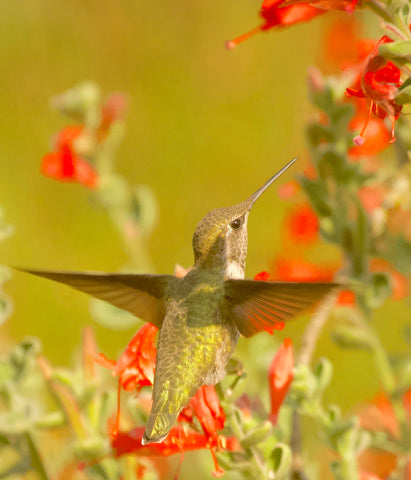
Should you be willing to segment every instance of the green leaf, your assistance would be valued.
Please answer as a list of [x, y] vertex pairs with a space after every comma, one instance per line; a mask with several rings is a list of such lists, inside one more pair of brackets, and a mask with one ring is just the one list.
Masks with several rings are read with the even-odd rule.
[[334, 109], [335, 103], [333, 92], [330, 86], [326, 85], [325, 88], [317, 90], [312, 94], [313, 101], [316, 106], [320, 109], [324, 111], [328, 115]]
[[318, 169], [321, 177], [324, 178], [331, 176], [335, 178], [340, 183], [346, 183], [358, 174], [359, 171], [358, 166], [353, 163], [348, 163], [345, 155], [341, 155], [330, 147], [323, 151], [319, 156], [317, 161], [318, 165]]
[[255, 446], [264, 441], [270, 434], [272, 430], [272, 425], [270, 421], [265, 421], [264, 423], [259, 425], [249, 430], [246, 434], [240, 441], [241, 445], [245, 449]]
[[289, 446], [283, 443], [278, 443], [275, 448], [274, 448], [269, 460], [269, 464], [275, 474], [275, 479], [279, 480], [286, 477], [289, 471], [291, 466], [292, 456], [291, 450]]
[[82, 123], [86, 123], [89, 126], [96, 128], [100, 120], [99, 105], [101, 101], [101, 95], [100, 88], [94, 82], [83, 82], [66, 91], [51, 98], [51, 106], [64, 114], [68, 115]]
[[368, 218], [362, 206], [358, 200], [357, 202], [357, 217], [344, 226], [343, 231], [343, 236], [342, 241], [344, 249], [351, 258], [352, 274], [355, 278], [363, 278], [363, 277], [367, 270], [367, 259], [369, 248], [369, 233], [370, 227]]
[[0, 434], [5, 436], [12, 435], [22, 434], [28, 432], [32, 424], [32, 420], [25, 410], [19, 410], [17, 411], [7, 411], [0, 414]]
[[60, 411], [56, 411], [47, 414], [35, 421], [35, 427], [43, 429], [46, 429], [58, 427], [62, 426], [65, 422], [65, 418], [63, 413]]
[[243, 373], [244, 367], [243, 363], [238, 359], [234, 357], [232, 357], [229, 361], [226, 368], [227, 375], [240, 375]]
[[365, 330], [357, 326], [345, 324], [347, 325], [338, 325], [333, 331], [331, 337], [334, 342], [341, 347], [345, 348], [367, 350], [371, 350], [373, 347], [373, 343], [369, 336]]
[[332, 378], [333, 372], [333, 366], [330, 360], [324, 357], [319, 360], [314, 369], [314, 375], [317, 381], [316, 392], [317, 395], [322, 395], [323, 393], [330, 383]]
[[315, 391], [316, 391], [317, 385], [316, 379], [310, 370], [308, 366], [304, 365], [300, 365], [296, 367], [292, 384], [291, 385], [291, 391], [292, 397], [297, 397], [299, 400], [311, 398]]
[[101, 457], [106, 454], [108, 449], [107, 442], [100, 437], [90, 437], [92, 438], [87, 438], [77, 441], [74, 446], [74, 453], [77, 459], [81, 461], [89, 461]]
[[157, 224], [158, 216], [158, 208], [156, 199], [151, 189], [145, 185], [139, 185], [134, 187], [134, 195], [131, 207], [131, 212], [143, 233], [149, 236]]
[[6, 295], [4, 294], [0, 296], [0, 326], [2, 325], [13, 312], [14, 308], [14, 305], [11, 299]]
[[354, 106], [348, 103], [336, 103], [334, 108], [330, 115], [330, 119], [332, 131], [335, 137], [337, 137], [346, 132], [347, 128], [347, 125], [354, 113]]
[[307, 127], [306, 132], [311, 147], [316, 147], [325, 141], [327, 143], [332, 141], [333, 137], [329, 127], [325, 125], [321, 125], [317, 123], [312, 123]]
[[31, 434], [28, 431], [25, 435], [26, 440], [29, 448], [31, 460], [32, 465], [36, 471], [40, 479], [41, 480], [49, 480], [49, 477], [47, 473], [43, 464], [42, 458], [40, 456], [38, 451], [37, 446]]
[[370, 281], [366, 288], [365, 293], [365, 298], [368, 305], [372, 308], [377, 308], [383, 305], [388, 298], [390, 297], [392, 292], [390, 278], [388, 274], [383, 272], [376, 272], [371, 275]]
[[298, 180], [302, 187], [305, 191], [310, 200], [312, 205], [321, 217], [322, 216], [330, 217], [332, 213], [331, 207], [329, 206], [328, 197], [328, 193], [323, 183], [318, 181], [311, 180], [301, 174], [299, 177], [298, 175]]
[[363, 430], [359, 430], [357, 436], [354, 449], [357, 454], [360, 454], [370, 446], [372, 439], [372, 435], [368, 432]]
[[14, 374], [17, 379], [28, 369], [31, 363], [41, 350], [41, 343], [39, 339], [35, 337], [27, 337], [14, 348], [9, 357], [10, 364], [14, 369]]
[[123, 216], [130, 202], [131, 198], [129, 187], [126, 181], [122, 176], [115, 174], [111, 174], [107, 175], [102, 175], [101, 177], [99, 189], [97, 190], [96, 194], [101, 204], [117, 215], [121, 212]]
[[406, 87], [402, 88], [400, 88], [395, 97], [395, 102], [401, 105], [411, 103], [411, 85], [407, 85]]
[[326, 412], [328, 416], [331, 423], [336, 423], [341, 421], [342, 414], [341, 411], [340, 407], [334, 404], [330, 404], [327, 408]]
[[379, 54], [383, 56], [383, 57], [387, 59], [402, 60], [411, 60], [411, 40], [401, 40], [403, 41], [398, 41], [387, 43], [380, 45], [379, 50]]
[[349, 307], [339, 306], [341, 307], [335, 307], [332, 312], [332, 319], [333, 323], [337, 323], [331, 334], [332, 340], [342, 348], [349, 348], [367, 350], [371, 350], [373, 347], [373, 341], [368, 332], [362, 326], [362, 320], [360, 311], [357, 309]]
[[[348, 440], [350, 439], [349, 432], [356, 428], [357, 422], [356, 417], [352, 417], [348, 420], [332, 424], [328, 430], [328, 439], [333, 448], [337, 448], [338, 444], [341, 448], [341, 441], [346, 444], [347, 440], [346, 436], [348, 433]], [[345, 444], [342, 448], [342, 450], [346, 450]], [[341, 454], [341, 449], [338, 448], [338, 449]]]

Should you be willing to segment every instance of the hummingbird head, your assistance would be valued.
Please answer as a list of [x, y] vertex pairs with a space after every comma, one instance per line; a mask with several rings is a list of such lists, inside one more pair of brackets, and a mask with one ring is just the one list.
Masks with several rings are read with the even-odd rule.
[[249, 212], [256, 201], [267, 188], [297, 160], [295, 158], [273, 176], [249, 198], [233, 206], [215, 209], [209, 212], [197, 225], [193, 236], [193, 246], [195, 265], [201, 265], [213, 269], [222, 269], [226, 278], [244, 278], [245, 260], [246, 260], [248, 239], [247, 226]]

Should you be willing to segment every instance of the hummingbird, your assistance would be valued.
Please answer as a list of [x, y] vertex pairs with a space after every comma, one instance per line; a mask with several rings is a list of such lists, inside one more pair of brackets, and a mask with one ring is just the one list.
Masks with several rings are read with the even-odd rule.
[[262, 331], [271, 329], [280, 322], [285, 322], [315, 303], [337, 285], [332, 283], [305, 283], [258, 281], [244, 278], [248, 239], [247, 226], [249, 213], [257, 199], [295, 162], [296, 158], [287, 164], [246, 200], [232, 206], [211, 210], [196, 226], [193, 237], [194, 265], [182, 279], [171, 275], [44, 271], [26, 270], [24, 271], [65, 284], [127, 311], [159, 328], [156, 364], [152, 397], [152, 405], [143, 438], [142, 443], [161, 442], [165, 439], [176, 421], [179, 414], [202, 385], [216, 385], [225, 377], [227, 364], [233, 353], [240, 335], [250, 337]]

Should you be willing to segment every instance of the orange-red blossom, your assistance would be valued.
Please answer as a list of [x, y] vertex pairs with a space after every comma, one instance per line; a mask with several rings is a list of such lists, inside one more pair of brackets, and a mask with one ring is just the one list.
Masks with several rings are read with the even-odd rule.
[[41, 164], [41, 173], [46, 176], [50, 177], [62, 182], [77, 182], [91, 189], [97, 187], [98, 177], [96, 172], [90, 164], [76, 153], [74, 142], [83, 134], [84, 126], [67, 126], [60, 131], [57, 135], [54, 142], [54, 151], [50, 152], [43, 156]]
[[158, 328], [148, 323], [139, 329], [129, 343], [117, 362], [106, 357], [100, 353], [96, 360], [102, 366], [112, 369], [113, 375], [119, 376], [118, 391], [118, 405], [115, 425], [112, 431], [112, 445], [117, 455], [133, 452], [143, 455], [161, 455], [165, 456], [190, 450], [208, 448], [211, 452], [215, 466], [214, 476], [220, 476], [225, 472], [219, 467], [215, 454], [215, 448], [234, 449], [238, 446], [234, 439], [228, 439], [217, 433], [224, 428], [225, 414], [221, 406], [214, 385], [208, 385], [201, 387], [193, 397], [188, 406], [180, 413], [179, 420], [188, 422], [194, 427], [194, 417], [197, 418], [203, 430], [203, 433], [186, 429], [178, 425], [173, 428], [167, 438], [159, 444], [142, 445], [142, 439], [144, 428], [138, 428], [128, 432], [119, 432], [120, 410], [120, 396], [121, 388], [128, 391], [136, 389], [138, 390], [153, 383], [156, 360], [155, 338]]
[[398, 67], [378, 54], [378, 49], [381, 44], [393, 42], [392, 39], [385, 35], [377, 42], [374, 50], [368, 58], [364, 69], [361, 76], [361, 84], [346, 89], [347, 96], [352, 96], [362, 98], [366, 98], [369, 104], [368, 116], [365, 121], [360, 134], [354, 138], [354, 143], [359, 146], [363, 145], [365, 140], [363, 136], [373, 114], [377, 117], [383, 119], [386, 117], [391, 121], [391, 143], [395, 141], [395, 122], [398, 118], [402, 106], [395, 102], [395, 96], [401, 84], [400, 74], [402, 73]]
[[271, 363], [268, 374], [270, 393], [270, 401], [271, 403], [269, 420], [274, 424], [277, 423], [278, 414], [290, 387], [293, 377], [294, 358], [293, 353], [292, 342], [290, 338], [286, 338], [278, 350]]
[[359, 0], [312, 0], [308, 1], [300, 0], [264, 0], [259, 13], [260, 17], [264, 20], [263, 23], [252, 30], [226, 43], [227, 49], [232, 49], [257, 33], [265, 31], [275, 27], [282, 27], [309, 20], [330, 10], [341, 10], [351, 13], [357, 6]]

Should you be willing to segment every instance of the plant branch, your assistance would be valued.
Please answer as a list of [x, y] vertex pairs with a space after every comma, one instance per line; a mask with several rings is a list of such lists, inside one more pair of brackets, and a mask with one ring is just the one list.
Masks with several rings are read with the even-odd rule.
[[[297, 359], [297, 364], [309, 366], [320, 335], [323, 328], [335, 303], [338, 294], [338, 290], [332, 290], [324, 299], [317, 308], [303, 334], [301, 345]], [[291, 471], [291, 480], [307, 480], [307, 477], [303, 470], [301, 431], [300, 417], [297, 411], [294, 409], [292, 420], [292, 430], [290, 446], [293, 453]]]
[[302, 365], [310, 365], [314, 351], [318, 341], [318, 339], [325, 324], [328, 319], [329, 315], [338, 295], [338, 290], [334, 290], [327, 295], [318, 307], [311, 320], [305, 330], [302, 337], [301, 344], [297, 360], [297, 364]]

